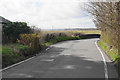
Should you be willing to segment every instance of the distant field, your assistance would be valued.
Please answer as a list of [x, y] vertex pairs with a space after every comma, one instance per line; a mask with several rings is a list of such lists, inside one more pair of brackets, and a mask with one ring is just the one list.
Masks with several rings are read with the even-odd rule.
[[64, 30], [62, 31], [42, 31], [43, 34], [52, 33], [62, 33], [71, 34], [75, 33], [88, 34], [101, 34], [101, 31], [99, 30]]

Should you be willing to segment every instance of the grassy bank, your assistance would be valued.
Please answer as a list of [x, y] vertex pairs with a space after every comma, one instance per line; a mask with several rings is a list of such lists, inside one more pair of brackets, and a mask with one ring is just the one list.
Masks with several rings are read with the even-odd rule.
[[120, 56], [118, 54], [118, 49], [112, 48], [111, 48], [105, 43], [101, 41], [99, 41], [98, 44], [101, 48], [110, 58], [116, 65], [116, 66], [118, 69], [119, 75], [120, 73]]
[[25, 45], [17, 44], [5, 44], [7, 45], [2, 45], [4, 46], [0, 47], [2, 50], [2, 66], [3, 68], [15, 63], [16, 63], [27, 58], [29, 56], [25, 56], [25, 53], [26, 55], [28, 51], [29, 53], [29, 47]]
[[85, 39], [87, 38], [75, 37], [57, 37], [53, 39], [52, 38], [49, 42], [45, 42], [44, 45], [47, 46], [51, 45], [58, 42], [70, 40], [76, 40]]
[[117, 60], [119, 56], [118, 55], [118, 49], [112, 48], [111, 50], [107, 44], [101, 41], [99, 41], [98, 44], [103, 50], [104, 51], [105, 51], [107, 55], [111, 58], [112, 61], [116, 62], [116, 60]]

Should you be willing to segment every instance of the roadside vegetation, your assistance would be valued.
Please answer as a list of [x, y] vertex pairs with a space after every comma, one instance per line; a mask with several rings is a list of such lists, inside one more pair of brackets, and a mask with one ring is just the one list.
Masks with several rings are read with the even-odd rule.
[[70, 40], [75, 40], [91, 38], [93, 37], [90, 35], [84, 36], [87, 34], [96, 34], [96, 36], [94, 36], [94, 38], [99, 37], [100, 31], [98, 30], [76, 30], [54, 31], [41, 31], [41, 30], [34, 27], [30, 27], [26, 24], [28, 23], [22, 22], [12, 22], [5, 24], [3, 27], [3, 32], [2, 37], [3, 35], [2, 41], [3, 45], [0, 48], [1, 50], [2, 48], [2, 68], [6, 67], [13, 64], [21, 61], [31, 57], [39, 53], [50, 45], [58, 42]]
[[101, 34], [101, 31], [99, 30], [59, 30], [57, 31], [41, 31], [42, 34], [45, 34], [50, 33], [48, 34], [53, 33], [64, 33], [68, 35], [77, 34], [77, 33], [80, 34], [78, 33], [85, 34]]
[[7, 66], [15, 63], [25, 59], [26, 58], [25, 54], [27, 54], [29, 50], [29, 47], [25, 45], [17, 44], [6, 44], [8, 45], [4, 45], [2, 48], [2, 57], [3, 65], [1, 66], [6, 67]]
[[2, 51], [2, 68], [6, 67], [13, 64], [28, 58], [35, 55], [35, 53], [38, 53], [40, 49], [39, 42], [39, 37], [40, 39], [39, 35], [38, 35], [34, 33], [34, 29], [29, 27], [28, 25], [27, 27], [27, 23], [23, 22], [11, 22], [9, 23], [8, 23], [3, 26], [3, 30], [2, 34], [3, 38], [2, 39], [2, 43], [3, 43], [1, 47]]
[[110, 57], [110, 59], [116, 63], [117, 63], [118, 59], [119, 59], [118, 50], [119, 49], [114, 48], [114, 49], [108, 46], [109, 45], [101, 41], [99, 41], [98, 44], [102, 49], [103, 50], [104, 50], [106, 54]]
[[119, 15], [120, 9], [119, 11], [120, 3], [120, 2], [91, 2], [88, 4], [87, 5], [89, 8], [86, 9], [88, 13], [89, 13], [93, 16], [93, 20], [96, 25], [96, 27], [97, 27], [101, 30], [101, 34], [100, 41], [98, 43], [101, 48], [105, 51], [108, 56], [110, 56], [111, 60], [112, 60], [116, 63], [119, 74], [120, 74], [120, 40], [119, 42], [120, 36], [120, 35], [119, 31], [120, 33], [119, 29], [120, 31], [119, 19], [120, 18]]
[[71, 40], [77, 40], [84, 39], [86, 38], [74, 37], [57, 37], [53, 39], [50, 40], [50, 41], [43, 43], [46, 45], [44, 46], [49, 46], [50, 45], [58, 42]]
[[100, 31], [98, 30], [78, 30], [80, 31], [76, 30], [68, 30], [70, 31], [66, 30], [68, 31], [65, 30], [63, 31], [41, 31], [40, 36], [41, 34], [41, 39], [40, 39], [44, 46], [48, 46], [55, 43], [63, 41], [72, 40], [77, 40], [91, 38], [95, 38], [100, 37]]

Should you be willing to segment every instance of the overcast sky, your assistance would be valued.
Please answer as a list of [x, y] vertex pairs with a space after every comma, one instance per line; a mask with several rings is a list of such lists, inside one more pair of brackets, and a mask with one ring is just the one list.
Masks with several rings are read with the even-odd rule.
[[84, 3], [79, 0], [0, 0], [0, 16], [2, 16], [9, 20], [14, 21], [22, 21], [29, 23], [29, 25], [33, 25], [38, 27], [42, 29], [51, 29], [52, 27], [56, 29], [71, 28], [91, 28], [95, 27], [95, 26], [90, 16], [87, 15], [87, 14], [81, 7]]

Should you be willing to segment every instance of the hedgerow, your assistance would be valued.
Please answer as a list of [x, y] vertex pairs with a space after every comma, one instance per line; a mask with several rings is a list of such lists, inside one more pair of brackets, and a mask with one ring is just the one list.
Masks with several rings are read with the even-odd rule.
[[21, 34], [20, 36], [20, 40], [18, 40], [18, 43], [22, 44], [27, 45], [30, 47], [31, 53], [34, 53], [39, 51], [40, 47], [40, 43], [39, 38], [40, 40], [40, 35], [34, 34]]

